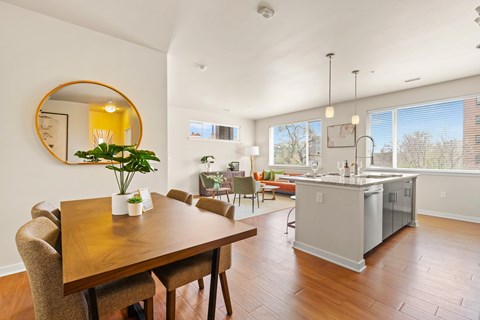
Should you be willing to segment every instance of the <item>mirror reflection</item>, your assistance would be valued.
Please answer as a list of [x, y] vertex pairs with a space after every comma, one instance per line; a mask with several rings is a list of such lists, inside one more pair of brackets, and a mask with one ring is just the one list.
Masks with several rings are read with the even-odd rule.
[[141, 139], [142, 130], [140, 117], [133, 103], [122, 93], [110, 86], [92, 81], [78, 81], [60, 85], [46, 95], [37, 109], [37, 132], [44, 145], [54, 157], [66, 163], [83, 163], [82, 159], [77, 158], [74, 154], [77, 150], [87, 150], [92, 149], [102, 142], [124, 145], [139, 144]]

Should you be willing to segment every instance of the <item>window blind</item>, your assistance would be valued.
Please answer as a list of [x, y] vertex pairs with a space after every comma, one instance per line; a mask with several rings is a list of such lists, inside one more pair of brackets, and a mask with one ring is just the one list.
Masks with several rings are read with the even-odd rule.
[[465, 97], [446, 101], [428, 103], [416, 106], [399, 107], [386, 111], [375, 111], [369, 112], [369, 126], [370, 132], [376, 143], [375, 154], [375, 165], [382, 167], [451, 170], [480, 170], [480, 143], [478, 143], [480, 134], [480, 107], [477, 102], [479, 97]]

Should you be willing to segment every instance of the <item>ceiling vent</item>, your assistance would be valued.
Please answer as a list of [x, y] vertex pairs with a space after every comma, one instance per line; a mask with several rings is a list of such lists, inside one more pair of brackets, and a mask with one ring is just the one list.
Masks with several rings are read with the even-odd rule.
[[264, 6], [260, 7], [259, 6], [258, 12], [263, 18], [268, 19], [272, 18], [274, 16], [275, 12], [274, 10], [268, 7]]

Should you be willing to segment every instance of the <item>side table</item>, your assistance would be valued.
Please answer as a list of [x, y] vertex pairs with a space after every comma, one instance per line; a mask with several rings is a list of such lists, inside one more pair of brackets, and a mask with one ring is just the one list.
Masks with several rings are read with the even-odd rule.
[[207, 188], [206, 191], [212, 194], [212, 198], [218, 197], [217, 198], [221, 199], [222, 194], [226, 194], [228, 202], [230, 202], [229, 196], [229, 192], [231, 192], [231, 188], [223, 187], [217, 189], [213, 188]]

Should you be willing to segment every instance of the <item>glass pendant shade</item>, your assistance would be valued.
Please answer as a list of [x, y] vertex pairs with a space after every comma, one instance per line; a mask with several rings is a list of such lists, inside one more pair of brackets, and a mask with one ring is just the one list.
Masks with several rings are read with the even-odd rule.
[[352, 116], [351, 123], [355, 125], [358, 124], [359, 124], [360, 120], [360, 119], [359, 115], [356, 114]]
[[334, 116], [334, 108], [331, 106], [330, 106], [326, 108], [325, 113], [325, 117], [328, 118], [333, 118]]

